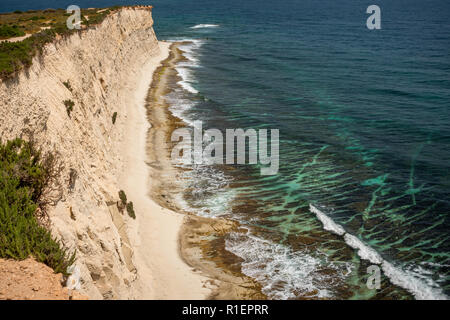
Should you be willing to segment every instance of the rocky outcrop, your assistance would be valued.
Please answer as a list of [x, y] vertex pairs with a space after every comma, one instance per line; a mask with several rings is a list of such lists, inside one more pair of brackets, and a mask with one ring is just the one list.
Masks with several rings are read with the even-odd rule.
[[[109, 16], [99, 25], [64, 38], [60, 38], [45, 47], [41, 56], [34, 58], [32, 66], [14, 79], [0, 83], [0, 134], [3, 141], [19, 136], [25, 138], [31, 133], [43, 150], [56, 152], [65, 169], [56, 196], [56, 204], [49, 212], [52, 232], [68, 247], [77, 250], [77, 263], [81, 276], [81, 291], [93, 299], [130, 299], [136, 297], [135, 287], [139, 285], [139, 274], [133, 264], [133, 252], [127, 237], [127, 228], [136, 222], [117, 211], [115, 204], [120, 189], [119, 180], [124, 164], [121, 153], [124, 141], [124, 125], [128, 110], [132, 103], [136, 77], [142, 65], [151, 57], [159, 53], [158, 43], [152, 27], [153, 23], [150, 7], [133, 7], [120, 9]], [[64, 101], [74, 102], [72, 112], [67, 110]], [[117, 120], [113, 125], [112, 116], [117, 111]]]

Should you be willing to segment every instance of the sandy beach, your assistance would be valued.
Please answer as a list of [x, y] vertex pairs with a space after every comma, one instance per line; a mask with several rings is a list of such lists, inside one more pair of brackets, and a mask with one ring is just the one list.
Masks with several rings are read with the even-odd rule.
[[129, 198], [134, 204], [135, 210], [140, 214], [135, 228], [130, 233], [130, 241], [134, 250], [135, 262], [142, 285], [138, 294], [141, 299], [205, 299], [211, 291], [203, 286], [207, 278], [193, 271], [181, 258], [179, 253], [178, 234], [183, 222], [184, 215], [166, 209], [153, 202], [149, 196], [149, 175], [147, 163], [146, 144], [146, 136], [150, 125], [146, 118], [145, 105], [145, 98], [151, 83], [153, 73], [161, 62], [168, 57], [170, 44], [165, 42], [159, 42], [161, 53], [157, 56], [153, 57], [143, 66], [138, 87], [135, 96], [135, 105], [129, 106], [126, 128], [127, 137], [124, 143], [125, 167], [120, 181]]
[[[225, 237], [228, 232], [239, 229], [238, 225], [232, 221], [225, 219], [214, 219], [197, 216], [194, 212], [187, 211], [180, 205], [178, 196], [183, 193], [186, 186], [183, 182], [181, 170], [190, 170], [186, 168], [182, 169], [173, 166], [170, 160], [171, 148], [171, 132], [177, 128], [189, 126], [183, 120], [173, 115], [169, 110], [170, 105], [163, 96], [171, 92], [180, 79], [175, 67], [177, 63], [187, 60], [179, 46], [187, 43], [172, 43], [169, 56], [155, 72], [151, 86], [146, 99], [147, 103], [147, 118], [153, 127], [147, 133], [146, 157], [150, 175], [149, 184], [150, 197], [163, 208], [164, 213], [172, 212], [170, 216], [174, 221], [165, 220], [167, 216], [162, 215], [161, 223], [173, 223], [170, 228], [170, 235], [166, 243], [173, 243], [171, 239], [175, 239], [179, 246], [178, 256], [184, 263], [183, 268], [187, 265], [197, 271], [193, 276], [186, 275], [186, 280], [191, 282], [193, 289], [199, 281], [203, 280], [205, 287], [210, 288], [196, 292], [192, 292], [190, 298], [194, 299], [206, 293], [209, 299], [265, 299], [258, 284], [242, 273], [239, 267], [239, 259], [225, 249]], [[163, 259], [157, 272], [171, 272], [165, 268]], [[179, 276], [184, 276], [184, 269], [180, 269], [181, 273], [174, 275], [174, 283]], [[165, 292], [164, 286], [159, 288], [159, 292]], [[174, 211], [183, 213], [182, 217]], [[182, 290], [178, 294], [183, 294]]]

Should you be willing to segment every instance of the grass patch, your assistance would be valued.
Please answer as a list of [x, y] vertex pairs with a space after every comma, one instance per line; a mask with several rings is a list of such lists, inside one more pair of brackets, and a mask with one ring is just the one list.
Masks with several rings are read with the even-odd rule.
[[36, 216], [37, 208], [45, 209], [48, 187], [59, 172], [56, 168], [55, 157], [51, 155], [43, 156], [34, 148], [33, 144], [20, 139], [16, 139], [0, 145], [0, 257], [18, 260], [23, 260], [31, 256], [50, 267], [57, 273], [67, 274], [67, 268], [75, 262], [75, 253], [71, 254], [53, 237], [49, 231], [38, 223]]

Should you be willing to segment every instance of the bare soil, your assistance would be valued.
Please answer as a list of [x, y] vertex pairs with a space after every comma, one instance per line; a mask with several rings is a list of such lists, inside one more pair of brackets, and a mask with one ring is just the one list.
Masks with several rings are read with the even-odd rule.
[[89, 298], [73, 290], [69, 290], [63, 286], [63, 278], [62, 274], [55, 274], [51, 268], [43, 264], [36, 261], [32, 258], [21, 261], [0, 259], [0, 300], [86, 300]]

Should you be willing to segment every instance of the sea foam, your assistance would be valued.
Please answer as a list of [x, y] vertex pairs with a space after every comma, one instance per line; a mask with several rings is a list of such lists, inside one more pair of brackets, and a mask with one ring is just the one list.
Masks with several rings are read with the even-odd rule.
[[[296, 298], [298, 294], [311, 297], [322, 298], [333, 298], [333, 293], [329, 288], [329, 283], [338, 281], [337, 278], [344, 279], [345, 275], [348, 271], [349, 265], [334, 265], [322, 257], [312, 255], [305, 252], [294, 251], [289, 247], [260, 238], [249, 233], [245, 234], [239, 233], [231, 233], [226, 242], [225, 249], [240, 257], [244, 260], [241, 265], [244, 274], [255, 279], [263, 285], [262, 290], [270, 299], [279, 299], [283, 300]], [[324, 267], [332, 268], [338, 272], [330, 275], [317, 272]]]
[[178, 41], [184, 42], [184, 44], [179, 46], [187, 60], [188, 61], [179, 62], [175, 68], [177, 72], [181, 79], [178, 83], [183, 89], [193, 94], [197, 94], [198, 90], [193, 87], [196, 82], [192, 74], [192, 69], [199, 67], [198, 53], [198, 49], [203, 45], [204, 41], [196, 39], [183, 39]]
[[[195, 164], [187, 166], [190, 170], [183, 170], [180, 176], [184, 183], [186, 192], [179, 194], [175, 196], [177, 204], [184, 210], [188, 212], [195, 212], [198, 216], [213, 217], [218, 217], [230, 214], [230, 204], [233, 200], [235, 196], [235, 190], [227, 187], [230, 180], [222, 171], [208, 165]], [[196, 119], [192, 112], [187, 112], [196, 106], [198, 99], [192, 99], [192, 94], [197, 94], [198, 90], [194, 88], [194, 84], [197, 82], [192, 71], [196, 68], [200, 68], [199, 51], [205, 40], [176, 38], [170, 41], [183, 43], [179, 47], [187, 61], [178, 62], [175, 68], [181, 80], [177, 82], [177, 87], [173, 92], [165, 97], [170, 105], [169, 109], [173, 115], [181, 119], [190, 127], [196, 127]], [[177, 165], [181, 168], [185, 165]]]
[[312, 205], [310, 203], [310, 211], [315, 214], [316, 214], [317, 218], [321, 221], [323, 225], [325, 230], [332, 232], [339, 235], [344, 235], [345, 231], [343, 227], [337, 224], [330, 218], [328, 216]]
[[194, 29], [211, 28], [216, 28], [220, 26], [216, 24], [200, 24], [196, 25], [189, 28]]
[[426, 300], [430, 299], [435, 300], [447, 300], [448, 298], [431, 278], [426, 277], [427, 273], [422, 267], [420, 274], [417, 271], [416, 267], [416, 273], [404, 270], [400, 267], [393, 264], [383, 259], [377, 251], [366, 244], [355, 236], [348, 233], [343, 229], [343, 227], [336, 223], [323, 212], [312, 205], [310, 205], [310, 211], [315, 214], [322, 223], [325, 230], [335, 233], [342, 236], [347, 245], [356, 250], [361, 259], [366, 260], [374, 264], [380, 265], [385, 275], [390, 279], [392, 283], [405, 289], [414, 295], [417, 300]]

